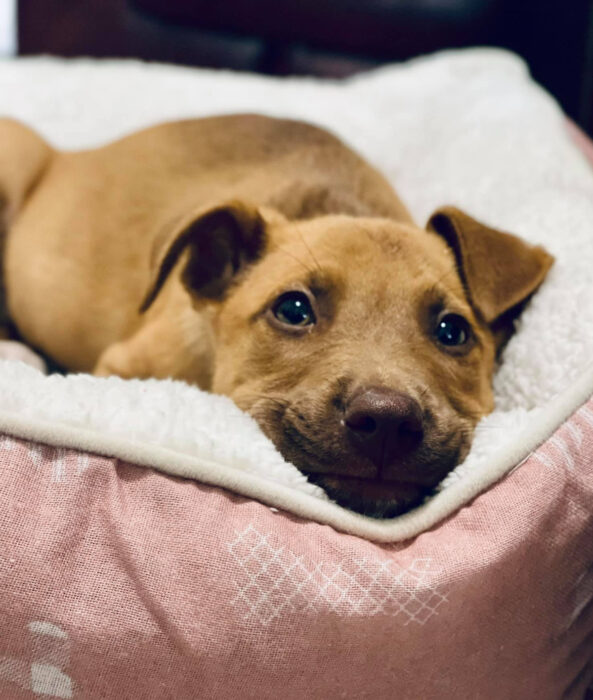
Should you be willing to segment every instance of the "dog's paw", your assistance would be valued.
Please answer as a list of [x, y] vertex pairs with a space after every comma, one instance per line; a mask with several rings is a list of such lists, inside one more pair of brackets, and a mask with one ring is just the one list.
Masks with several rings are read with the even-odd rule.
[[17, 341], [8, 340], [0, 341], [0, 360], [19, 361], [29, 365], [37, 369], [47, 375], [47, 367], [45, 361], [37, 354], [24, 344]]

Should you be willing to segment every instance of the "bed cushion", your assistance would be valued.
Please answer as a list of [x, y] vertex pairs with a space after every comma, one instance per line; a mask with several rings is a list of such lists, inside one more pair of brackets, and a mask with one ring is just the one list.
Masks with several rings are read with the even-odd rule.
[[[351, 532], [383, 540], [403, 539], [431, 526], [505, 474], [554, 430], [588, 395], [590, 385], [584, 375], [593, 353], [593, 281], [590, 270], [593, 253], [593, 173], [567, 133], [565, 118], [553, 100], [532, 81], [520, 59], [500, 50], [481, 49], [441, 54], [382, 69], [342, 82], [276, 79], [126, 61], [106, 62], [29, 59], [0, 63], [0, 110], [33, 125], [59, 147], [78, 148], [96, 145], [140, 127], [163, 120], [216, 113], [256, 110], [307, 119], [336, 131], [388, 175], [419, 222], [425, 221], [431, 211], [446, 203], [457, 205], [485, 222], [545, 245], [558, 258], [550, 275], [525, 312], [495, 380], [496, 410], [480, 424], [469, 458], [445, 480], [441, 492], [410, 515], [378, 526], [321, 500], [323, 494], [286, 463], [248, 417], [238, 413], [231, 402], [171, 383], [102, 381], [81, 377], [32, 377], [10, 367], [0, 373], [5, 429], [14, 430], [26, 420], [49, 422], [55, 428], [69, 426], [90, 431], [95, 438], [67, 443], [105, 452], [122, 455], [158, 468], [220, 485]], [[568, 406], [561, 393], [572, 386], [574, 390]], [[26, 428], [23, 437], [36, 437]], [[170, 450], [162, 455], [154, 446]]]
[[178, 383], [50, 376], [14, 363], [0, 363], [0, 492], [4, 505], [0, 515], [0, 697], [137, 698], [254, 697], [581, 698], [593, 674], [593, 517], [592, 428], [593, 278], [593, 174], [567, 133], [561, 110], [529, 78], [521, 61], [502, 51], [450, 52], [339, 83], [285, 81], [125, 62], [64, 62], [42, 59], [0, 64], [0, 102], [6, 113], [26, 120], [62, 148], [94, 145], [144, 125], [165, 119], [250, 109], [310, 119], [336, 131], [388, 174], [419, 222], [440, 204], [455, 204], [487, 222], [544, 245], [558, 258], [552, 273], [523, 316], [495, 382], [497, 410], [480, 424], [471, 454], [425, 505], [393, 521], [377, 521], [340, 509], [284, 461], [254, 422], [226, 400]]
[[0, 696], [18, 700], [34, 696], [72, 698], [357, 698], [466, 698], [555, 700], [581, 697], [592, 672], [593, 596], [593, 401], [589, 401], [516, 471], [435, 529], [404, 543], [379, 545], [276, 510], [218, 488], [162, 474], [118, 459], [6, 437], [0, 441], [0, 461], [12, 466], [2, 474], [0, 524]]

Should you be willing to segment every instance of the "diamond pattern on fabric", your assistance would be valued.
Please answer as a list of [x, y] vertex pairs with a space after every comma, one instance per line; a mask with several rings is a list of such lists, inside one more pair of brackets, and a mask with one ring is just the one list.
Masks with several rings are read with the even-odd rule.
[[416, 558], [405, 568], [393, 561], [366, 558], [344, 559], [341, 563], [315, 562], [295, 553], [286, 547], [272, 543], [272, 535], [260, 532], [250, 523], [228, 545], [228, 549], [239, 568], [239, 575], [236, 582], [237, 592], [231, 603], [241, 609], [244, 619], [254, 619], [265, 625], [287, 613], [329, 611], [348, 616], [364, 616], [387, 615], [401, 618], [403, 625], [413, 623], [424, 625], [448, 599], [436, 580], [442, 569], [429, 558]]

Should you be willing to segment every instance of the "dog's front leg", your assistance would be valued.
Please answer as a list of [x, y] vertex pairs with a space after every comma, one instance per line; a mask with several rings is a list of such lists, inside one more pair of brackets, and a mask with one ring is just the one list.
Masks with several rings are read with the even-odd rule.
[[134, 343], [127, 341], [121, 341], [108, 346], [99, 358], [93, 370], [94, 375], [100, 377], [106, 377], [115, 375], [124, 378], [131, 378], [136, 377], [140, 378], [149, 376], [147, 370], [148, 368], [144, 358], [135, 351]]
[[178, 317], [176, 324], [171, 316], [153, 319], [128, 338], [108, 346], [100, 356], [93, 370], [95, 376], [104, 377], [115, 375], [125, 378], [138, 378], [181, 379], [205, 389], [210, 389], [212, 376], [213, 354], [210, 329], [196, 322], [196, 316], [193, 312], [191, 325]]

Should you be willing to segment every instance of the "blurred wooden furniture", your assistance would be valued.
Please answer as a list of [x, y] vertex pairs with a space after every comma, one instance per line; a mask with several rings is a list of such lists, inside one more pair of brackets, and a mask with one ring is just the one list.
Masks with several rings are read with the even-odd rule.
[[557, 97], [568, 114], [587, 131], [593, 134], [593, 0], [572, 0], [562, 3], [537, 0], [42, 0], [19, 0], [19, 54], [49, 53], [65, 56], [134, 57], [185, 64], [256, 71], [265, 73], [343, 76], [388, 61], [394, 61], [445, 48], [478, 45], [496, 45], [513, 49], [527, 60], [535, 78]]

